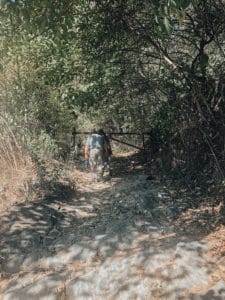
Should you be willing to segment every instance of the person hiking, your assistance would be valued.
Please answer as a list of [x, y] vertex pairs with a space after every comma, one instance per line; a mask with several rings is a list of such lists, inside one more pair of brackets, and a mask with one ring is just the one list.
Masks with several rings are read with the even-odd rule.
[[98, 134], [94, 128], [91, 132], [91, 136], [87, 138], [86, 144], [87, 144], [89, 151], [89, 162], [91, 169], [92, 175], [92, 179], [95, 181], [97, 181], [103, 177], [104, 166], [103, 163], [103, 150], [104, 152], [103, 146], [104, 148], [103, 138], [99, 133]]
[[104, 169], [109, 169], [109, 173], [111, 174], [111, 171], [109, 166], [110, 164], [110, 159], [112, 154], [112, 150], [109, 138], [106, 134], [103, 129], [101, 129], [97, 132], [103, 137], [103, 159]]

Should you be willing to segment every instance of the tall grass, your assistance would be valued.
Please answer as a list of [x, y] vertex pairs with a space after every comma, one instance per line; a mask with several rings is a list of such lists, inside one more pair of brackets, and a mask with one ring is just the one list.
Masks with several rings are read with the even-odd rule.
[[30, 157], [25, 148], [19, 137], [15, 134], [13, 126], [7, 121], [4, 117], [0, 116], [0, 124], [1, 128], [0, 137], [0, 199], [0, 209], [4, 209], [8, 206], [19, 200], [26, 200], [30, 195], [30, 190], [32, 185], [32, 181], [34, 181], [36, 176], [34, 163], [31, 161]]
[[72, 181], [67, 176], [67, 172], [63, 164], [54, 158], [59, 158], [59, 153], [60, 149], [54, 139], [51, 138], [46, 132], [42, 131], [35, 135], [21, 125], [19, 126], [6, 118], [0, 115], [0, 127], [1, 125], [0, 139], [0, 210], [3, 210], [17, 202], [26, 201], [30, 201], [37, 198], [41, 199], [49, 195], [60, 193], [67, 187], [67, 189], [72, 191], [74, 189]]

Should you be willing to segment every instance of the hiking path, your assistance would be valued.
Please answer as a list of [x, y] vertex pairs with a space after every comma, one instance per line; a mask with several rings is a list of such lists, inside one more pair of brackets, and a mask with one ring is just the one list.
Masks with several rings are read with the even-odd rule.
[[[207, 211], [201, 212], [201, 221], [193, 212], [185, 207], [185, 199], [181, 199], [174, 205], [173, 196], [159, 179], [150, 177], [141, 170], [124, 171], [122, 167], [123, 172], [114, 172], [113, 176], [102, 182], [93, 183], [89, 172], [77, 168], [73, 171], [76, 187], [75, 192], [68, 196], [55, 197], [19, 203], [2, 212], [0, 218], [0, 260], [1, 264], [0, 293], [0, 298], [4, 300], [25, 300], [46, 299], [50, 300], [119, 299], [123, 300], [142, 299], [164, 300], [187, 299], [225, 299], [225, 261], [215, 254], [222, 245], [220, 239], [214, 246], [216, 251], [212, 253], [212, 246], [208, 236], [207, 227], [202, 220], [207, 220]], [[120, 161], [115, 159], [114, 170], [121, 169]]]

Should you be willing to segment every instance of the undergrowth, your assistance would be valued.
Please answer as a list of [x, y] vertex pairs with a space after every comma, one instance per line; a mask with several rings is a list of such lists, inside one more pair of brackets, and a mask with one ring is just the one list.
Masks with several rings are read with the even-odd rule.
[[73, 181], [69, 177], [69, 172], [65, 169], [64, 165], [55, 159], [58, 153], [58, 149], [56, 144], [50, 136], [43, 132], [42, 132], [35, 136], [28, 134], [24, 135], [24, 131], [20, 131], [11, 124], [5, 118], [0, 118], [2, 130], [0, 134], [0, 168], [1, 172], [0, 177], [1, 184], [0, 189], [0, 210], [3, 210], [17, 202], [26, 201], [31, 201], [35, 199], [42, 199], [54, 195], [59, 195], [64, 196], [75, 189]]

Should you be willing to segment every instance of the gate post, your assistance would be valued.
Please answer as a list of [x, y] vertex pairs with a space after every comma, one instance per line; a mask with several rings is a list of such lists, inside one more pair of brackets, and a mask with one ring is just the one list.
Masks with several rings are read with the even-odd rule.
[[142, 133], [142, 138], [143, 152], [144, 163], [146, 164], [147, 162], [147, 154], [145, 140], [145, 135], [146, 134]]
[[145, 153], [145, 137], [143, 132], [142, 134], [142, 146]]
[[74, 149], [76, 142], [76, 129], [74, 126], [72, 130], [71, 141], [71, 147], [73, 147]]

